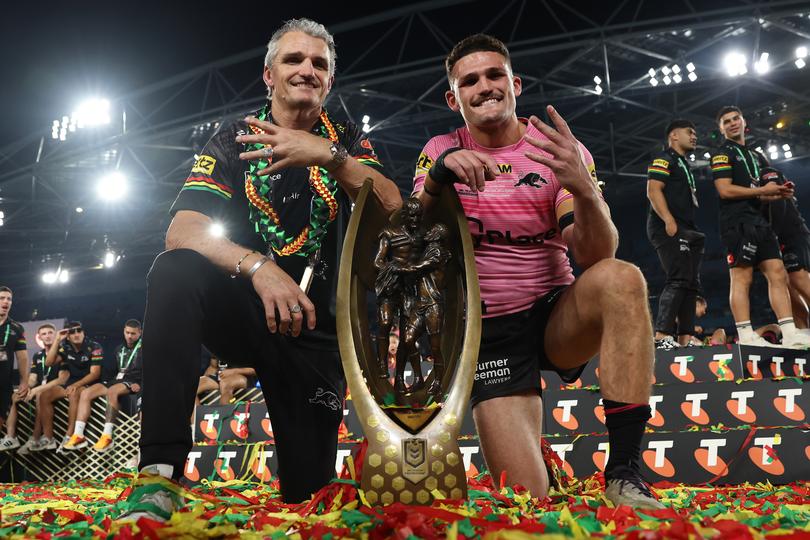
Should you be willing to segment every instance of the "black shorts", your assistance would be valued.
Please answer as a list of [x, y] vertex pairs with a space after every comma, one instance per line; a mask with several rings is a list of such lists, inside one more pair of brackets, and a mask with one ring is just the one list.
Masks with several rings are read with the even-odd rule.
[[740, 225], [721, 231], [721, 237], [727, 251], [727, 263], [729, 268], [740, 266], [744, 267], [755, 266], [766, 260], [782, 258], [779, 243], [770, 226], [761, 226], [741, 224]]
[[804, 234], [800, 234], [789, 238], [782, 239], [782, 258], [787, 272], [806, 271], [810, 271], [810, 235]]
[[558, 287], [536, 301], [532, 308], [518, 313], [483, 319], [481, 343], [472, 392], [471, 401], [472, 406], [489, 399], [517, 394], [529, 390], [541, 394], [541, 370], [553, 370], [566, 382], [573, 382], [581, 375], [585, 365], [569, 370], [561, 370], [555, 367], [546, 356], [544, 346], [544, 332], [554, 306], [567, 287]]

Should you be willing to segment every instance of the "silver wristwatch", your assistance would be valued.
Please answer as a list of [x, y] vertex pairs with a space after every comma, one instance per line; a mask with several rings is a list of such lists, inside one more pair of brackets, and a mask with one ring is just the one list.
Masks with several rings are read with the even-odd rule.
[[326, 168], [331, 170], [341, 166], [348, 159], [349, 155], [347, 149], [342, 145], [336, 142], [333, 142], [330, 147], [330, 152], [332, 157], [330, 162], [327, 164]]

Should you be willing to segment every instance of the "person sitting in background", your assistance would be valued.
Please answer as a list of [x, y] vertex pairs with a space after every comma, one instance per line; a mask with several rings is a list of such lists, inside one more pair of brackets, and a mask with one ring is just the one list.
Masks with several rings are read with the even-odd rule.
[[230, 368], [225, 364], [213, 357], [212, 357], [209, 364], [199, 382], [197, 394], [197, 404], [199, 404], [199, 395], [205, 392], [211, 391], [219, 389], [220, 393], [219, 402], [220, 405], [226, 405], [230, 403], [234, 394], [237, 390], [255, 387], [257, 379], [255, 369], [251, 368]]

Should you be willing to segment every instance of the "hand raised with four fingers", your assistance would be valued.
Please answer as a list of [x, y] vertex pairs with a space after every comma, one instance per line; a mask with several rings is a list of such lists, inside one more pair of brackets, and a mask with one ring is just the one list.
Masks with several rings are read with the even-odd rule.
[[574, 196], [587, 194], [594, 189], [594, 184], [583, 158], [579, 143], [573, 135], [568, 125], [559, 113], [551, 106], [547, 106], [547, 112], [556, 130], [535, 116], [530, 117], [531, 124], [549, 139], [541, 140], [524, 134], [525, 140], [535, 147], [547, 153], [529, 152], [524, 152], [528, 158], [549, 167], [555, 175], [561, 186], [571, 192]]
[[269, 166], [256, 172], [259, 177], [276, 172], [283, 169], [297, 167], [324, 166], [332, 160], [332, 154], [330, 148], [332, 143], [327, 139], [302, 130], [285, 128], [250, 116], [244, 120], [249, 125], [257, 128], [263, 132], [236, 136], [236, 142], [247, 144], [262, 144], [264, 148], [240, 153], [240, 159], [250, 161], [263, 159], [270, 162]]

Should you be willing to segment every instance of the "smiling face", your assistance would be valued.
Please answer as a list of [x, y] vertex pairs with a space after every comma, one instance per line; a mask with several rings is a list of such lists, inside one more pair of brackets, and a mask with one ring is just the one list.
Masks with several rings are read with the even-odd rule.
[[474, 126], [486, 130], [497, 127], [510, 121], [515, 116], [516, 98], [521, 92], [521, 80], [513, 74], [507, 59], [499, 53], [490, 51], [479, 51], [464, 56], [457, 61], [450, 75], [451, 90], [446, 93], [446, 99], [450, 109], [461, 113], [468, 126]]
[[333, 78], [330, 74], [330, 53], [327, 43], [322, 39], [313, 37], [303, 32], [292, 31], [283, 35], [278, 42], [278, 51], [269, 68], [265, 65], [263, 79], [272, 92], [272, 100], [278, 104], [294, 109], [308, 109], [321, 106], [331, 87]]
[[740, 112], [732, 111], [721, 116], [718, 122], [720, 132], [727, 138], [733, 140], [738, 140], [743, 136], [746, 125], [745, 119]]

